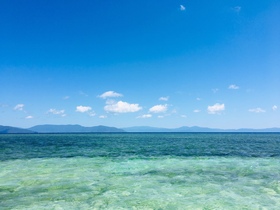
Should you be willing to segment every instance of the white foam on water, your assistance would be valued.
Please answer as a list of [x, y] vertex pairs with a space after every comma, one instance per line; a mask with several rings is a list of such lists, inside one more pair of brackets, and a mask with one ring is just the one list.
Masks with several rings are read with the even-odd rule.
[[179, 158], [175, 157], [137, 158], [109, 158], [101, 157], [91, 158], [77, 157], [75, 158], [61, 158], [14, 160], [0, 162], [0, 203], [1, 209], [277, 209], [280, 205], [280, 160], [276, 158], [252, 158], [230, 157], [199, 157]]

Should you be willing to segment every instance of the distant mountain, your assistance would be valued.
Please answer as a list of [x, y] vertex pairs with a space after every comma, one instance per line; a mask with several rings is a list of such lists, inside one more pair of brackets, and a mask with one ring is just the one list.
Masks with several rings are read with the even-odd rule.
[[17, 128], [18, 127], [5, 126], [0, 125], [0, 134], [20, 134], [37, 133], [35, 132], [27, 129]]
[[280, 128], [271, 128], [257, 129], [242, 128], [240, 129], [238, 129], [234, 131], [241, 132], [280, 132]]
[[35, 126], [28, 129], [39, 133], [81, 133], [100, 132], [125, 132], [124, 130], [113, 127], [101, 126], [86, 127], [79, 125], [39, 125]]
[[243, 128], [239, 129], [220, 129], [203, 127], [193, 126], [191, 127], [185, 126], [177, 128], [161, 128], [145, 126], [134, 126], [136, 127], [132, 127], [122, 128], [122, 129], [128, 132], [280, 132], [280, 128], [275, 128], [255, 129]]
[[137, 126], [133, 127], [121, 128], [127, 132], [175, 132], [171, 130], [173, 129], [163, 128], [152, 127], [146, 126]]
[[118, 132], [280, 132], [280, 128], [276, 128], [254, 129], [245, 128], [237, 129], [220, 129], [203, 127], [193, 126], [191, 127], [185, 126], [177, 128], [162, 128], [145, 126], [141, 126], [129, 127], [120, 129], [115, 127], [101, 126], [86, 127], [79, 125], [53, 125], [47, 124], [49, 125], [39, 125], [26, 129], [8, 126], [0, 126], [0, 134], [16, 133], [20, 134], [29, 133], [96, 133], [109, 132], [113, 133]]
[[219, 129], [213, 128], [202, 127], [194, 126], [191, 127], [185, 126], [182, 127], [173, 129], [171, 129], [175, 132], [228, 132], [228, 130]]
[[124, 128], [122, 129], [128, 132], [221, 132], [225, 131], [221, 129], [215, 129], [200, 127], [195, 126], [191, 127], [183, 126], [185, 127], [173, 128], [161, 128], [145, 126], [134, 126], [136, 127], [132, 127]]

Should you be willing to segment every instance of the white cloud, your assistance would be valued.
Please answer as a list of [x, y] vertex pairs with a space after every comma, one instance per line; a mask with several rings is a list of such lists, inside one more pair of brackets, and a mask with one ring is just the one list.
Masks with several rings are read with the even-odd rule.
[[160, 97], [159, 100], [162, 101], [168, 101], [169, 100], [169, 96], [165, 96], [167, 97]]
[[22, 111], [23, 110], [24, 104], [17, 104], [14, 108], [14, 110], [17, 110]]
[[92, 117], [96, 115], [96, 114], [94, 111], [90, 111], [93, 109], [89, 106], [77, 106], [76, 108], [76, 112], [86, 113], [90, 116]]
[[66, 116], [65, 111], [66, 110], [59, 110], [53, 109], [49, 109], [47, 113], [50, 113], [56, 115], [62, 115], [60, 116], [65, 117]]
[[163, 105], [156, 105], [150, 108], [149, 111], [153, 113], [157, 113], [166, 112], [167, 110], [167, 104]]
[[150, 114], [146, 114], [142, 115], [137, 117], [138, 118], [151, 118], [153, 116]]
[[51, 109], [47, 112], [50, 113], [57, 115], [63, 115], [65, 112], [65, 110], [61, 110]]
[[278, 108], [275, 104], [272, 108], [273, 111], [276, 111]]
[[108, 117], [105, 115], [100, 115], [99, 118], [104, 119]]
[[181, 115], [182, 118], [186, 118], [188, 116], [184, 115]]
[[67, 96], [63, 97], [63, 100], [67, 100], [71, 97], [70, 96]]
[[201, 98], [197, 97], [196, 100], [198, 101], [203, 100]]
[[119, 93], [112, 91], [108, 91], [104, 93], [97, 97], [99, 97], [104, 99], [108, 98], [115, 97], [122, 97], [123, 95]]
[[250, 112], [259, 113], [267, 112], [266, 111], [260, 108], [255, 108], [247, 110]]
[[185, 11], [185, 9], [186, 9], [184, 5], [180, 5], [180, 9], [181, 11]]
[[239, 86], [238, 86], [234, 84], [230, 85], [229, 85], [228, 89], [235, 89], [233, 90], [239, 89]]
[[225, 110], [225, 106], [226, 105], [217, 103], [212, 106], [208, 106], [208, 110], [207, 108], [209, 114], [218, 114], [222, 111]]
[[138, 105], [140, 104], [130, 104], [126, 102], [120, 101], [112, 103], [106, 105], [104, 108], [104, 110], [108, 112], [121, 113], [136, 112], [142, 109], [143, 108]]
[[32, 116], [28, 116], [24, 119], [32, 119], [34, 117]]
[[82, 113], [87, 112], [91, 110], [92, 110], [92, 108], [88, 106], [77, 106], [76, 108], [76, 112], [81, 112]]
[[159, 116], [157, 117], [159, 118], [163, 118], [165, 117], [161, 115]]
[[202, 111], [200, 110], [197, 109], [193, 110], [193, 112], [198, 113]]

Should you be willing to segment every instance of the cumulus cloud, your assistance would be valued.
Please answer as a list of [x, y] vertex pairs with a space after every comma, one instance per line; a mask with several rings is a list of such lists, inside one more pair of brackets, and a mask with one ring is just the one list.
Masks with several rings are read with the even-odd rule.
[[104, 108], [104, 110], [108, 112], [121, 113], [136, 112], [142, 109], [143, 108], [138, 105], [140, 104], [131, 104], [126, 102], [120, 101], [116, 102], [112, 102], [108, 104], [107, 102], [107, 104]]
[[180, 5], [180, 9], [181, 11], [185, 11], [185, 9], [186, 9], [184, 5]]
[[208, 110], [207, 108], [209, 114], [218, 114], [222, 111], [225, 110], [225, 106], [226, 105], [217, 103], [212, 106], [208, 106]]
[[34, 117], [30, 115], [30, 116], [25, 117], [25, 119], [32, 119]]
[[17, 104], [14, 108], [14, 110], [17, 110], [22, 111], [23, 110], [24, 104]]
[[202, 111], [200, 110], [197, 109], [193, 110], [193, 112], [198, 113]]
[[169, 96], [165, 96], [167, 97], [160, 97], [159, 100], [162, 101], [168, 101], [169, 100]]
[[233, 89], [234, 90], [239, 89], [239, 86], [238, 86], [234, 84], [230, 85], [229, 85], [228, 89]]
[[99, 118], [104, 119], [108, 117], [105, 115], [100, 115]]
[[166, 112], [167, 110], [167, 104], [163, 105], [156, 105], [150, 108], [149, 111], [153, 113], [157, 113]]
[[91, 110], [92, 110], [92, 108], [88, 106], [80, 106], [82, 105], [76, 107], [76, 112], [81, 112], [82, 113], [87, 112]]
[[137, 117], [138, 118], [151, 118], [153, 116], [150, 114], [146, 114], [142, 115]]
[[278, 108], [275, 104], [272, 108], [273, 111], [276, 111]]
[[250, 112], [259, 113], [267, 112], [266, 111], [260, 108], [255, 108], [247, 110]]
[[76, 112], [86, 113], [90, 116], [92, 117], [96, 115], [97, 114], [93, 111], [90, 111], [93, 109], [89, 106], [80, 106], [82, 105], [76, 107]]
[[97, 97], [99, 97], [104, 99], [108, 98], [117, 97], [122, 97], [123, 95], [119, 93], [112, 91], [108, 91], [104, 93]]

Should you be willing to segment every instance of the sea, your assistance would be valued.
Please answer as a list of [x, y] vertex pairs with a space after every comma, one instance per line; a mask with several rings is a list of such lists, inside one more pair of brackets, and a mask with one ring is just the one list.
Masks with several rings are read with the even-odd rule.
[[0, 135], [0, 210], [21, 209], [68, 209], [110, 209], [114, 210], [123, 209], [163, 210], [190, 209], [212, 210], [221, 209], [250, 209], [254, 210], [269, 209], [280, 210], [280, 133], [96, 133], [92, 134], [6, 134]]

